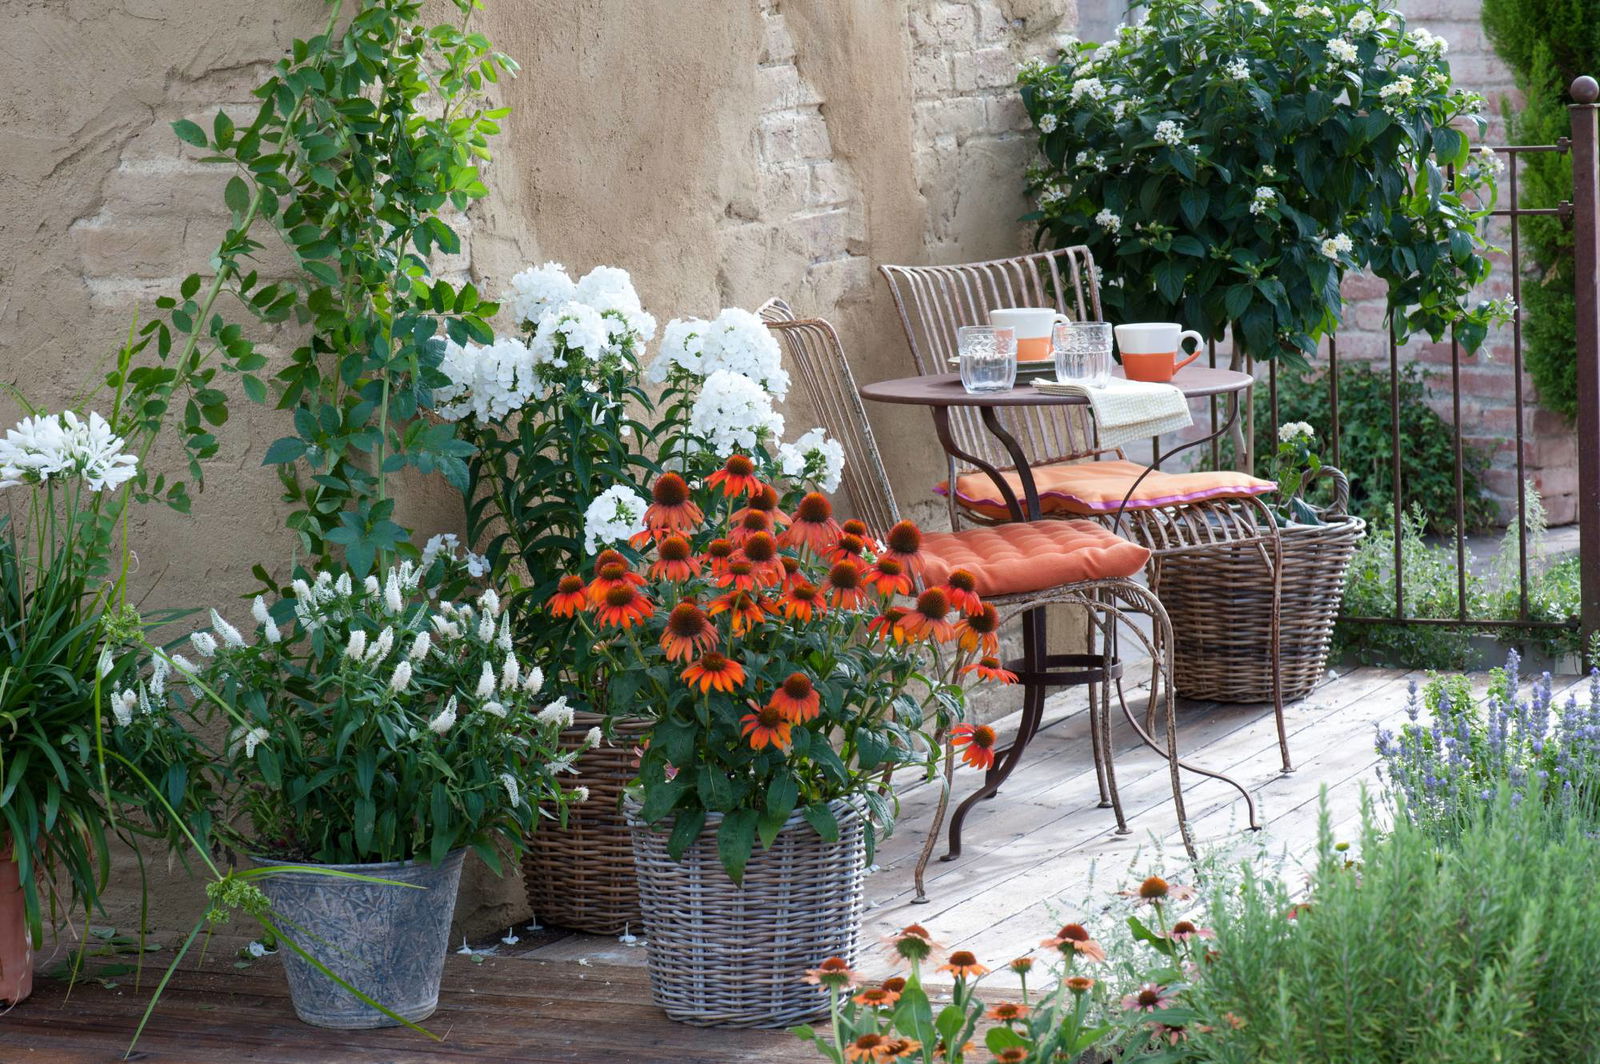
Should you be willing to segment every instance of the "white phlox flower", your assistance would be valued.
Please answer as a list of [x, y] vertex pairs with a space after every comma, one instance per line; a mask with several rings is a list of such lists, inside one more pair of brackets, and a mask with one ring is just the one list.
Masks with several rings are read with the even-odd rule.
[[1302, 438], [1309, 440], [1314, 439], [1316, 434], [1313, 426], [1305, 422], [1290, 422], [1279, 427], [1278, 434], [1279, 442], [1289, 442]]
[[621, 329], [613, 329], [611, 334], [613, 342], [619, 344], [630, 337], [638, 343], [646, 343], [654, 337], [656, 322], [653, 316], [644, 311], [627, 270], [609, 266], [597, 266], [577, 282], [574, 299], [579, 302], [588, 305], [609, 320], [617, 322]]
[[426, 542], [421, 553], [421, 565], [425, 568], [429, 567], [440, 554], [444, 554], [448, 557], [454, 557], [459, 547], [459, 537], [453, 533], [440, 533], [429, 538]]
[[[600, 494], [585, 510], [585, 550], [593, 555], [601, 545], [625, 541], [644, 530], [644, 514], [649, 504], [627, 485], [615, 485]], [[483, 638], [486, 643], [494, 637], [494, 631], [491, 619], [489, 635]]]
[[481, 578], [489, 574], [491, 568], [489, 560], [486, 556], [468, 551], [464, 553], [463, 560], [469, 575], [475, 579]]
[[782, 444], [779, 448], [779, 464], [784, 475], [795, 481], [802, 481], [814, 484], [827, 494], [836, 490], [841, 480], [844, 463], [843, 448], [839, 442], [828, 438], [824, 429], [819, 427], [807, 432], [792, 444]]
[[660, 349], [646, 371], [646, 380], [656, 384], [663, 384], [675, 367], [696, 376], [702, 376], [701, 359], [705, 341], [705, 335], [710, 323], [697, 318], [671, 320], [664, 329]]
[[592, 307], [578, 301], [569, 301], [545, 312], [528, 347], [535, 367], [548, 365], [557, 369], [565, 369], [569, 363], [569, 356], [594, 360], [602, 356], [611, 345], [611, 332], [605, 318]]
[[577, 299], [577, 286], [560, 263], [548, 262], [541, 266], [524, 269], [511, 278], [509, 288], [502, 298], [507, 315], [516, 327], [526, 330], [533, 330], [549, 308]]
[[1352, 33], [1361, 34], [1366, 33], [1376, 27], [1376, 20], [1370, 11], [1363, 9], [1352, 16], [1349, 22], [1349, 28]]
[[735, 452], [752, 450], [764, 432], [776, 437], [782, 435], [785, 420], [773, 408], [771, 395], [754, 380], [739, 373], [719, 369], [709, 374], [692, 406], [689, 420], [691, 430], [708, 441], [716, 457], [725, 457]]
[[730, 307], [721, 311], [716, 318], [705, 326], [701, 344], [699, 375], [710, 379], [717, 371], [726, 371], [749, 379], [777, 400], [785, 399], [791, 380], [782, 363], [782, 351], [772, 333], [758, 315], [742, 308]]

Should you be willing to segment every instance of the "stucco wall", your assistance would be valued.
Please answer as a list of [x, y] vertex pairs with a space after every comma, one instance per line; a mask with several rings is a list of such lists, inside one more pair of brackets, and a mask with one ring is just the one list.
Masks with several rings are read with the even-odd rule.
[[[621, 3], [616, 0], [491, 0], [478, 25], [525, 68], [502, 92], [513, 110], [489, 175], [494, 194], [471, 212], [467, 253], [446, 266], [495, 291], [522, 265], [556, 258], [581, 271], [605, 262], [631, 269], [647, 307], [663, 319], [786, 295], [802, 311], [834, 316], [864, 380], [910, 371], [910, 361], [874, 267], [880, 262], [959, 261], [1021, 250], [1019, 175], [1030, 145], [1009, 88], [1022, 58], [1047, 54], [1056, 35], [1075, 26], [1074, 0], [752, 0], [745, 4]], [[179, 116], [208, 120], [218, 106], [253, 111], [247, 92], [294, 38], [315, 33], [327, 10], [322, 0], [121, 0], [17, 0], [0, 8], [0, 128], [6, 147], [0, 191], [0, 380], [51, 408], [91, 387], [134, 316], [204, 263], [224, 227], [220, 170], [199, 165], [167, 128]], [[282, 530], [276, 480], [259, 465], [265, 444], [283, 432], [280, 413], [238, 402], [191, 518], [151, 509], [136, 522], [136, 591], [147, 607], [219, 603], [250, 588], [253, 563], [284, 571], [292, 545]], [[901, 498], [921, 500], [940, 467], [925, 414], [873, 411]], [[525, 915], [518, 884], [470, 874], [458, 915], [476, 934]], [[168, 927], [202, 909], [200, 890], [155, 866], [156, 921]], [[455, 526], [455, 506], [435, 485], [413, 485], [408, 519], [426, 532]], [[108, 905], [111, 922], [131, 925], [138, 901], [125, 862]], [[0, 396], [0, 425], [15, 420], [16, 404]]]

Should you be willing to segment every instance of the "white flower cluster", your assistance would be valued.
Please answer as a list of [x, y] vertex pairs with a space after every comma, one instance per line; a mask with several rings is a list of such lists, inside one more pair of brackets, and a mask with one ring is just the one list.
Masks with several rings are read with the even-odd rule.
[[706, 377], [692, 406], [689, 421], [691, 430], [709, 442], [714, 453], [720, 456], [753, 449], [764, 432], [779, 437], [784, 431], [784, 418], [773, 409], [771, 395], [750, 377], [725, 369], [717, 369]]
[[1077, 167], [1083, 169], [1091, 169], [1097, 172], [1104, 172], [1106, 168], [1105, 156], [1097, 152], [1081, 151], [1076, 154], [1074, 162]]
[[692, 318], [672, 320], [665, 329], [661, 349], [647, 371], [647, 379], [654, 383], [664, 383], [675, 368], [703, 380], [720, 369], [744, 376], [781, 401], [787, 394], [791, 379], [783, 367], [781, 349], [759, 316], [741, 308], [726, 308], [710, 321]]
[[1280, 442], [1290, 442], [1303, 438], [1309, 441], [1315, 438], [1316, 434], [1313, 426], [1305, 422], [1290, 422], [1280, 426], [1278, 432], [1278, 438]]
[[1254, 191], [1249, 211], [1254, 216], [1260, 216], [1273, 208], [1277, 200], [1277, 195], [1274, 189], [1266, 186], [1258, 186]]
[[838, 441], [828, 438], [824, 429], [818, 426], [804, 434], [792, 444], [782, 444], [779, 449], [779, 464], [784, 475], [795, 481], [813, 485], [826, 494], [837, 490], [841, 480], [844, 463], [843, 448]]
[[25, 418], [7, 432], [0, 444], [0, 490], [23, 483], [34, 485], [80, 477], [89, 489], [97, 492], [118, 487], [137, 475], [137, 456], [123, 453], [124, 440], [113, 432], [108, 422], [98, 412], [90, 412], [86, 421], [70, 410], [57, 415], [41, 415]]
[[649, 503], [626, 485], [615, 485], [602, 493], [585, 509], [585, 551], [590, 554], [596, 553], [600, 545], [622, 542], [645, 530], [644, 515]]
[[1370, 10], [1362, 9], [1352, 16], [1348, 24], [1350, 31], [1356, 34], [1365, 34], [1376, 27], [1377, 21]]
[[1121, 216], [1113, 212], [1108, 208], [1103, 208], [1094, 216], [1094, 221], [1109, 232], [1117, 232], [1122, 224]]
[[1328, 72], [1336, 72], [1341, 66], [1354, 63], [1358, 58], [1357, 48], [1350, 42], [1343, 38], [1335, 38], [1328, 42], [1327, 52], [1328, 56], [1327, 68]]
[[1438, 58], [1444, 56], [1448, 50], [1448, 42], [1443, 38], [1435, 35], [1426, 29], [1418, 27], [1407, 31], [1407, 40], [1423, 55], [1432, 58]]
[[1332, 10], [1326, 6], [1301, 3], [1295, 7], [1293, 13], [1295, 18], [1300, 19], [1308, 18], [1315, 14], [1325, 18], [1331, 18], [1333, 14]]
[[454, 421], [470, 416], [486, 422], [499, 421], [526, 404], [530, 398], [543, 398], [547, 389], [534, 373], [534, 356], [527, 346], [515, 338], [502, 338], [489, 345], [469, 344], [462, 346], [448, 340], [440, 369], [452, 382], [434, 392], [435, 411], [444, 419]]
[[1353, 249], [1353, 241], [1349, 236], [1343, 233], [1339, 233], [1325, 238], [1321, 241], [1320, 248], [1321, 253], [1331, 260], [1338, 261], [1341, 255], [1348, 253]]
[[1074, 81], [1069, 94], [1072, 102], [1079, 103], [1086, 97], [1096, 101], [1103, 100], [1107, 94], [1107, 89], [1098, 77], [1086, 77]]
[[1185, 137], [1184, 127], [1174, 120], [1163, 120], [1158, 123], [1154, 133], [1154, 138], [1160, 143], [1173, 147], [1177, 147], [1183, 144]]
[[1402, 74], [1379, 90], [1379, 96], [1382, 101], [1391, 102], [1398, 98], [1409, 96], [1414, 90], [1416, 86], [1415, 80], [1411, 76]]
[[[420, 563], [423, 569], [430, 567], [436, 559], [442, 555], [451, 560], [455, 560], [460, 552], [460, 542], [456, 533], [440, 533], [429, 538], [422, 549]], [[460, 554], [460, 559], [469, 576], [477, 579], [487, 575], [491, 567], [486, 556], [467, 551]]]
[[1272, 15], [1271, 8], [1262, 0], [1246, 0], [1246, 4], [1254, 9], [1258, 15], [1265, 17]]
[[1252, 74], [1248, 61], [1241, 57], [1236, 57], [1224, 65], [1224, 72], [1227, 77], [1233, 80], [1240, 81], [1248, 80]]
[[1039, 117], [1037, 125], [1041, 133], [1048, 134], [1053, 132], [1058, 128], [1059, 122], [1058, 117], [1052, 113], [1045, 113]]
[[1057, 183], [1049, 183], [1042, 187], [1037, 195], [1038, 203], [1041, 209], [1047, 209], [1064, 202], [1068, 194], [1066, 188]]

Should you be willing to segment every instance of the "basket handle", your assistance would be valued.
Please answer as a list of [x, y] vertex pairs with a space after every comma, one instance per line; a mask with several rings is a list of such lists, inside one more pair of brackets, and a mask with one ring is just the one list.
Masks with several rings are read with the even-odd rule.
[[1349, 490], [1349, 479], [1343, 471], [1331, 465], [1324, 464], [1306, 476], [1301, 485], [1301, 493], [1305, 492], [1318, 477], [1325, 476], [1331, 477], [1333, 482], [1333, 499], [1326, 507], [1312, 507], [1321, 515], [1327, 517], [1348, 517]]

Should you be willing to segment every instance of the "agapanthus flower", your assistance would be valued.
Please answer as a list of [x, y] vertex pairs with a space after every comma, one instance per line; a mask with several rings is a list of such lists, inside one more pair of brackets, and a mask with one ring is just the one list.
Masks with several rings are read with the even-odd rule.
[[0, 489], [24, 483], [37, 484], [79, 476], [92, 492], [115, 489], [137, 475], [138, 457], [122, 452], [126, 442], [113, 432], [109, 423], [97, 412], [89, 412], [86, 421], [70, 410], [56, 415], [39, 415], [23, 419], [0, 440]]

